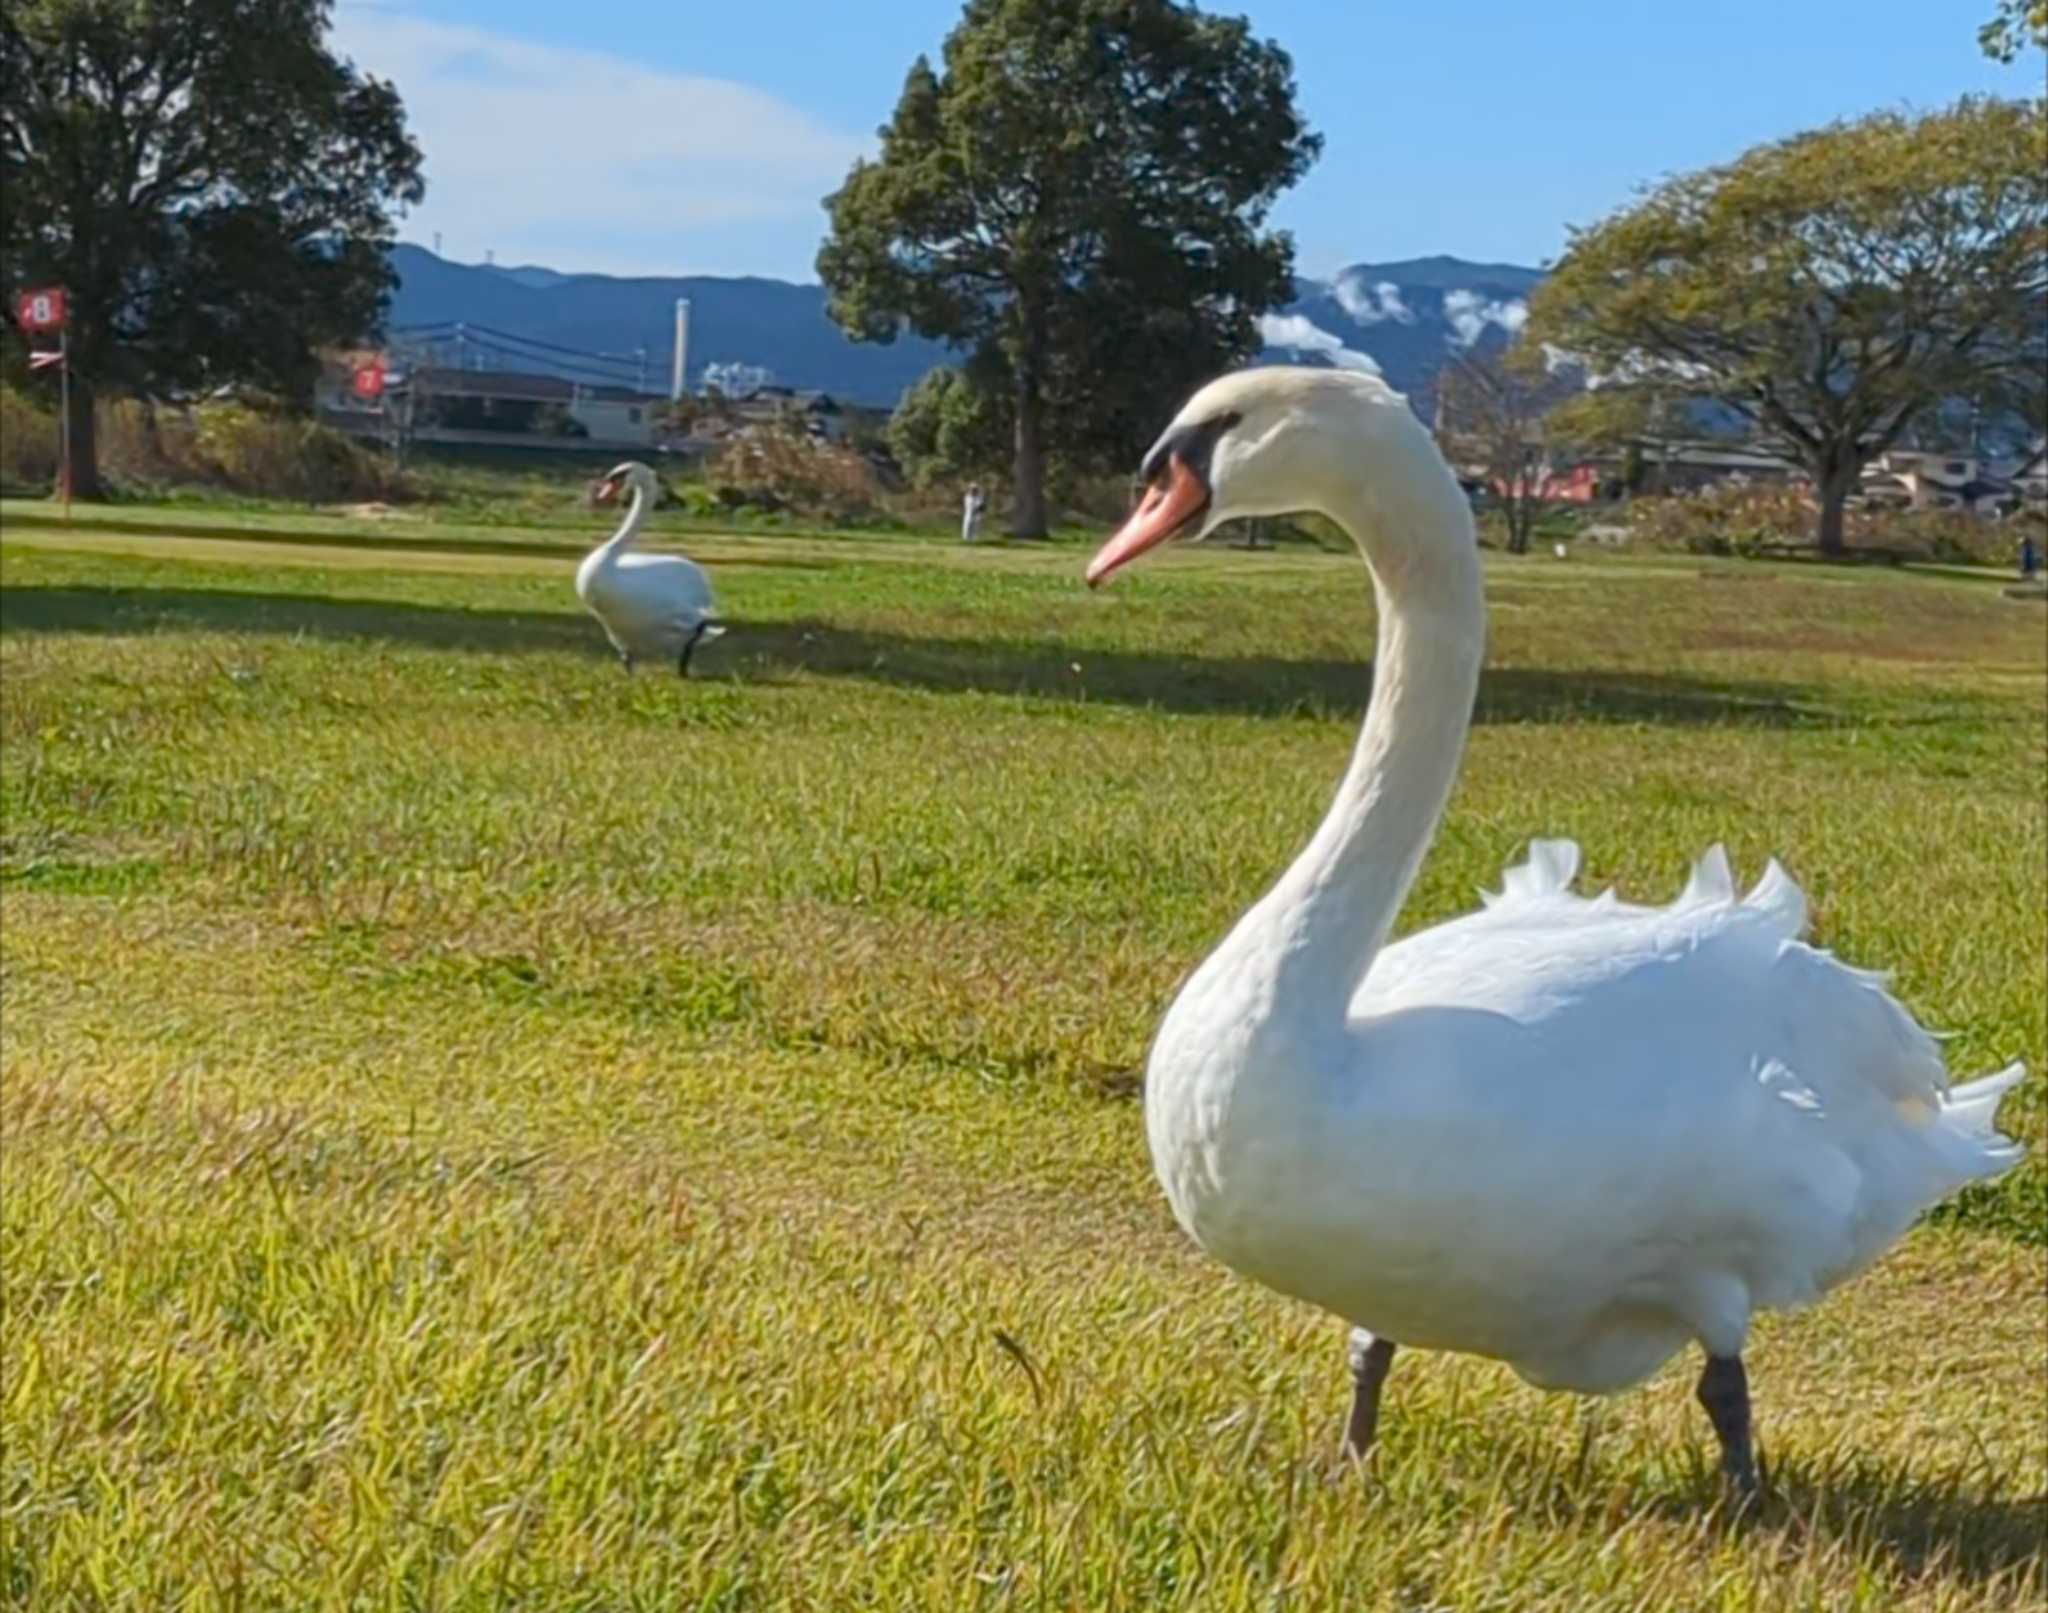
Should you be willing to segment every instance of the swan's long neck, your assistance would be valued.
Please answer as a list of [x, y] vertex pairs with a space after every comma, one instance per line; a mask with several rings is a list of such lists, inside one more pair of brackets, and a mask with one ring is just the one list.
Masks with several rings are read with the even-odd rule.
[[647, 499], [643, 486], [637, 481], [632, 484], [630, 503], [625, 515], [616, 531], [599, 549], [601, 556], [614, 557], [622, 553], [636, 538], [647, 512]]
[[[1306, 848], [1225, 943], [1240, 981], [1266, 1000], [1246, 1007], [1293, 1027], [1341, 1024], [1351, 998], [1390, 932], [1441, 816], [1458, 770], [1484, 652], [1484, 615], [1479, 565], [1468, 505], [1446, 471], [1383, 495], [1358, 492], [1328, 500], [1327, 513], [1350, 531], [1372, 569], [1378, 609], [1378, 635], [1370, 708], [1333, 805]], [[1398, 545], [1382, 537], [1396, 521], [1408, 528]]]

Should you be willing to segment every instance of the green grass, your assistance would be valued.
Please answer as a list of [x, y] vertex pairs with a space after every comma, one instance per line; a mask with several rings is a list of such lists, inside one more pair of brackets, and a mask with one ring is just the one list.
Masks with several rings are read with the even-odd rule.
[[[710, 1608], [2015, 1609], [2046, 1595], [2040, 1276], [2048, 1177], [2039, 1164], [1967, 1198], [1820, 1310], [1762, 1324], [1750, 1364], [1777, 1501], [1753, 1524], [1721, 1516], [1687, 1362], [1596, 1411], [1471, 1360], [1403, 1356], [1371, 1471], [1327, 1483], [1344, 1386], [1340, 1327], [1207, 1264], [1174, 1230], [1145, 1163], [1135, 1072], [1175, 981], [1274, 874], [1320, 815], [1363, 705], [1370, 607], [1355, 563], [1306, 553], [1169, 555], [1095, 596], [1078, 586], [1079, 550], [712, 534], [695, 540], [735, 625], [692, 680], [621, 676], [567, 590], [577, 534], [362, 525], [95, 514], [67, 532], [8, 512], [0, 559], [0, 983], [5, 995], [0, 1216], [0, 1599], [17, 1608]], [[2045, 1054], [2042, 611], [1967, 580], [1588, 556], [1493, 565], [1491, 658], [1465, 773], [1403, 926], [1460, 912], [1534, 834], [1574, 834], [1594, 883], [1661, 900], [1714, 838], [1749, 876], [1776, 852], [1807, 885], [1821, 942], [1884, 967], [1965, 1073]], [[2038, 1147], [2048, 1126], [2038, 1072], [2004, 1113]]]

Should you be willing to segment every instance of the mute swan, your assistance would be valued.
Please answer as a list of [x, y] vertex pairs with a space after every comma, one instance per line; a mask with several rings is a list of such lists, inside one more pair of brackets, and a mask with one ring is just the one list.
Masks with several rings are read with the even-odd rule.
[[1437, 825], [1460, 760], [1483, 654], [1482, 577], [1467, 502], [1403, 399], [1376, 379], [1341, 371], [1268, 368], [1230, 375], [1197, 391], [1143, 461], [1143, 500], [1087, 568], [1091, 587], [1163, 540], [1232, 519], [1316, 510], [1349, 530], [1372, 572], [1380, 623], [1370, 710], [1333, 806], [1303, 852], [1190, 977], [1163, 1019], [1149, 1057], [1144, 1112], [1153, 1163], [1179, 1223], [1201, 1248], [1241, 1274], [1347, 1320], [1354, 1390], [1344, 1447], [1359, 1455], [1370, 1445], [1394, 1343], [1497, 1357], [1538, 1386], [1604, 1394], [1639, 1382], [1693, 1338], [1707, 1353], [1697, 1393], [1719, 1438], [1726, 1477], [1745, 1498], [1757, 1489], [1742, 1348], [1755, 1310], [1804, 1304], [1867, 1267], [1924, 1210], [1964, 1183], [2008, 1169], [2022, 1151], [1994, 1129], [1994, 1109], [2023, 1066], [1950, 1090], [1937, 1046], [1872, 976], [1803, 944], [1804, 896], [1775, 862], [1742, 898], [1719, 846], [1702, 856], [1678, 900], [1661, 909], [1572, 894], [1578, 847], [1540, 839], [1481, 911], [1387, 945], [1388, 934]]
[[631, 491], [630, 507], [616, 532], [581, 562], [574, 582], [579, 599], [601, 623], [629, 674], [637, 656], [675, 661], [679, 674], [687, 675], [690, 659], [699, 641], [719, 636], [725, 630], [714, 622], [715, 608], [706, 575], [694, 562], [680, 556], [627, 553], [652, 505], [659, 484], [652, 469], [638, 462], [624, 462], [611, 471], [597, 487], [598, 502], [614, 501], [623, 485]]

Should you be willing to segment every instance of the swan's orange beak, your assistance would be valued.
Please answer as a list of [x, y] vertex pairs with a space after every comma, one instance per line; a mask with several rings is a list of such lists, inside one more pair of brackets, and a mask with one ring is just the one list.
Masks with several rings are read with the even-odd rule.
[[608, 478], [599, 485], [594, 494], [594, 501], [600, 505], [610, 502], [616, 497], [619, 485], [616, 480]]
[[1102, 546], [1086, 570], [1086, 583], [1092, 588], [1146, 551], [1167, 540], [1200, 515], [1207, 506], [1211, 494], [1201, 478], [1175, 454], [1169, 456], [1165, 482], [1148, 487], [1140, 503], [1117, 533]]

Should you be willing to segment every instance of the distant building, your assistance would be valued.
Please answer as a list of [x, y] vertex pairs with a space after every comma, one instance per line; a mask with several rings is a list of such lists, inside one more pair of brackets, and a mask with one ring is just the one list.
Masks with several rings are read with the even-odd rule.
[[1894, 450], [1881, 455], [1863, 469], [1861, 490], [1866, 501], [1919, 511], [1954, 510], [1992, 516], [2019, 505], [2022, 496], [2011, 477], [1994, 474], [1988, 465], [1973, 456]]
[[620, 386], [586, 383], [544, 374], [424, 366], [408, 371], [393, 367], [383, 395], [367, 398], [356, 391], [350, 363], [329, 364], [316, 387], [316, 406], [323, 422], [360, 434], [381, 434], [395, 393], [409, 393], [414, 440], [426, 442], [518, 443], [521, 447], [596, 448], [637, 451], [650, 449], [657, 441], [656, 414], [667, 401], [659, 395]]
[[836, 400], [823, 391], [794, 389], [777, 384], [760, 388], [735, 403], [735, 411], [742, 422], [752, 425], [796, 429], [816, 439], [831, 442], [842, 441], [846, 434], [845, 412]]
[[[1783, 486], [1803, 484], [1807, 478], [1799, 466], [1761, 448], [1732, 442], [1647, 441], [1635, 445], [1634, 457], [1652, 490], [1691, 493], [1719, 486]], [[1528, 440], [1526, 480], [1540, 500], [1587, 505], [1620, 496], [1631, 467], [1629, 453], [1616, 450], [1571, 457], [1550, 454], [1533, 428]], [[1489, 467], [1483, 442], [1455, 434], [1444, 441], [1444, 449], [1467, 492], [1488, 492], [1501, 497], [1523, 490], [1524, 478], [1517, 477], [1513, 488]]]
[[2041, 509], [2048, 506], [2048, 436], [2036, 440], [2025, 455], [2009, 462], [1986, 466], [1989, 474], [2008, 483], [2022, 506], [2029, 509]]

